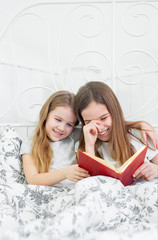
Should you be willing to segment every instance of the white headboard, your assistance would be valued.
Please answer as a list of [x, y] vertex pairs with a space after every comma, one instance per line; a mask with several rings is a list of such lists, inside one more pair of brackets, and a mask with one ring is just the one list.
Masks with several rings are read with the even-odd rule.
[[87, 1], [65, 1], [42, 1], [32, 0], [28, 1], [10, 0], [0, 2], [0, 124], [1, 128], [8, 124], [15, 126], [22, 135], [29, 135], [37, 119], [38, 114], [41, 107], [50, 94], [57, 90], [66, 89], [76, 93], [77, 89], [87, 81], [93, 81], [93, 80], [106, 82], [115, 92], [119, 99], [127, 119], [132, 120], [143, 119], [149, 122], [158, 129], [158, 1], [123, 1], [116, 0], [110, 1]]

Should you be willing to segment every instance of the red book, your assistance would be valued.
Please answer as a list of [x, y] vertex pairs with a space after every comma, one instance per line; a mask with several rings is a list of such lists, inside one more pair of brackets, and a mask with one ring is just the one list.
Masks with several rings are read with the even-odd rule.
[[118, 171], [112, 164], [105, 160], [85, 152], [79, 151], [79, 156], [78, 163], [79, 167], [83, 168], [87, 170], [91, 176], [102, 175], [109, 176], [120, 180], [124, 186], [130, 185], [134, 182], [133, 175], [137, 168], [139, 168], [144, 162], [147, 150], [147, 146], [144, 146], [139, 150], [122, 165]]

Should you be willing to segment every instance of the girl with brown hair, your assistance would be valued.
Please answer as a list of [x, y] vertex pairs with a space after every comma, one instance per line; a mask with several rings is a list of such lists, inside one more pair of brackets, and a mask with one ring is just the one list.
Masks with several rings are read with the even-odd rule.
[[[75, 108], [76, 114], [78, 118], [82, 123], [83, 131], [80, 139], [79, 148], [80, 150], [85, 151], [91, 154], [99, 156], [109, 161], [113, 164], [118, 168], [128, 159], [140, 148], [143, 143], [140, 138], [136, 136], [135, 132], [132, 131], [133, 127], [137, 128], [139, 131], [143, 127], [147, 135], [150, 135], [150, 126], [148, 123], [141, 121], [135, 122], [129, 122], [125, 121], [123, 113], [120, 105], [117, 98], [112, 90], [109, 86], [102, 82], [88, 82], [78, 90], [75, 100]], [[155, 149], [153, 150], [149, 148], [148, 149], [146, 157], [148, 159], [137, 169], [133, 176], [135, 179], [142, 178], [146, 180], [150, 180], [154, 178], [158, 177], [158, 151]]]

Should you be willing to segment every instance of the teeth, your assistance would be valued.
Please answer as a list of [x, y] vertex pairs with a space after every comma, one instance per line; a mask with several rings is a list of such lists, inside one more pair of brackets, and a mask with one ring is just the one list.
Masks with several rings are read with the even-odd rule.
[[104, 135], [108, 130], [108, 129], [103, 132], [99, 133], [99, 135]]
[[64, 134], [55, 130], [53, 131], [58, 135], [62, 135]]

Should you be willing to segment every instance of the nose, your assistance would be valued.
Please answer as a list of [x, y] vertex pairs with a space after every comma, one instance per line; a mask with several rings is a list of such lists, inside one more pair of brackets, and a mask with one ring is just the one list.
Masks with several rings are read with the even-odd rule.
[[58, 127], [59, 131], [64, 132], [65, 130], [65, 124], [64, 123], [60, 123]]
[[99, 125], [98, 128], [98, 132], [102, 132], [104, 129], [105, 128], [103, 124], [101, 125]]

